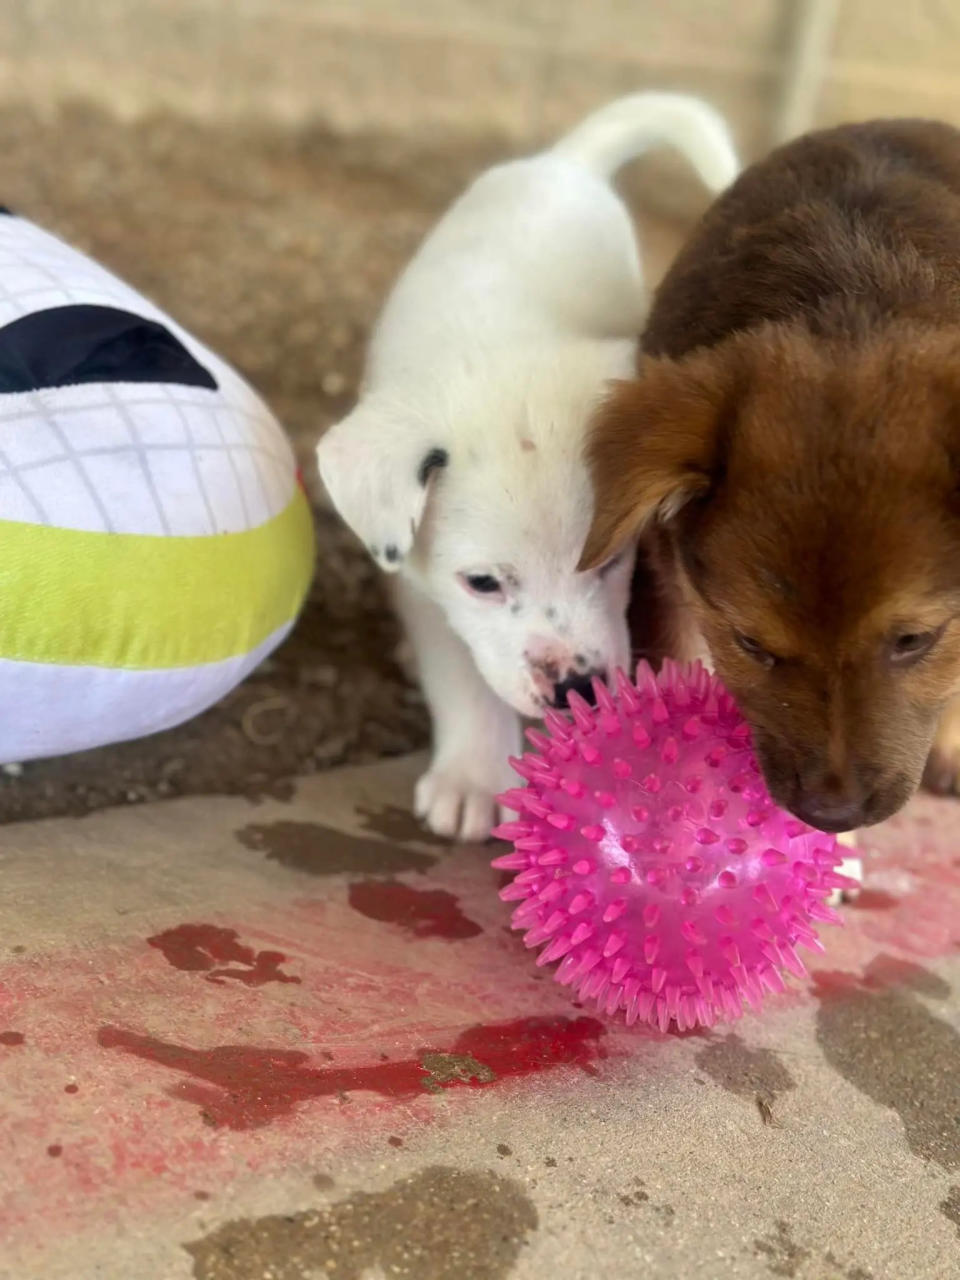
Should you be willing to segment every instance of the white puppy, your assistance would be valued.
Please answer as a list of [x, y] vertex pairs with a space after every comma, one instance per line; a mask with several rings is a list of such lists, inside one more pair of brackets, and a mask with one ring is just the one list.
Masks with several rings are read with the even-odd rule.
[[549, 151], [495, 167], [480, 177], [441, 219], [401, 277], [374, 330], [359, 405], [325, 435], [318, 449], [319, 471], [336, 508], [386, 571], [397, 571], [395, 594], [434, 723], [432, 765], [416, 787], [415, 810], [437, 834], [484, 839], [496, 820], [496, 795], [512, 781], [507, 758], [519, 749], [519, 715], [533, 717], [549, 706], [565, 707], [571, 689], [592, 700], [591, 679], [628, 664], [629, 643], [625, 619], [633, 553], [588, 574], [575, 572], [593, 511], [591, 485], [581, 457], [586, 426], [610, 379], [631, 375], [644, 311], [644, 293], [632, 222], [609, 181], [620, 166], [656, 143], [670, 143], [687, 156], [707, 186], [719, 192], [739, 169], [725, 126], [709, 107], [682, 95], [644, 93], [621, 99], [596, 112]]

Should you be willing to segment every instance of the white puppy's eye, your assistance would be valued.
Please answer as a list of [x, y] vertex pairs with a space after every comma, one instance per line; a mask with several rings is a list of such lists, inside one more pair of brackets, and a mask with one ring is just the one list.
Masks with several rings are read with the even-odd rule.
[[463, 587], [471, 594], [492, 599], [502, 599], [504, 594], [501, 582], [493, 575], [486, 573], [460, 573], [458, 577]]

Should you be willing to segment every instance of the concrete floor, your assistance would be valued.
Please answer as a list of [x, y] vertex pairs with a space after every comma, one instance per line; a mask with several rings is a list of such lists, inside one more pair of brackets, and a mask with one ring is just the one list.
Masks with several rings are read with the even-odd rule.
[[920, 1280], [960, 1274], [960, 804], [921, 798], [867, 841], [865, 891], [843, 930], [829, 930], [812, 976], [732, 1028], [672, 1037], [625, 1028], [574, 1006], [508, 931], [487, 849], [441, 849], [412, 825], [405, 808], [417, 761], [405, 760], [303, 779], [291, 801], [194, 798], [4, 828], [0, 865], [0, 1073], [0, 1275], [6, 1280], [374, 1280], [401, 1275], [421, 1280], [795, 1277], [799, 1280]]

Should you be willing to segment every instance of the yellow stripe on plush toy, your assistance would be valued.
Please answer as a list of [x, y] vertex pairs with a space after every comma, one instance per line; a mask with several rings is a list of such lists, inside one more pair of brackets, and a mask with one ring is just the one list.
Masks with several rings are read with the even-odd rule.
[[0, 520], [0, 658], [32, 662], [142, 670], [196, 666], [247, 653], [296, 616], [310, 582], [314, 547], [311, 518], [306, 498], [298, 485], [291, 502], [276, 517], [252, 529], [221, 535], [182, 537], [100, 533]]

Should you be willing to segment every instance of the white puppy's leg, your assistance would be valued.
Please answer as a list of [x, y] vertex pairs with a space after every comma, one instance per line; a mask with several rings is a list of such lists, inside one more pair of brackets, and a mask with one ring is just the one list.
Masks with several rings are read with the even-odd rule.
[[[841, 847], [852, 851], [842, 859], [836, 870], [841, 874], [849, 877], [858, 882], [858, 886], [862, 881], [864, 873], [862, 859], [857, 855], [858, 843], [856, 832], [848, 832], [837, 835], [837, 842]], [[835, 907], [843, 902], [854, 901], [859, 895], [861, 889], [857, 888], [839, 889], [832, 891], [827, 900], [827, 905]]]
[[468, 841], [486, 840], [499, 817], [496, 795], [517, 782], [507, 759], [520, 751], [519, 717], [495, 695], [479, 673], [468, 649], [450, 628], [438, 607], [401, 576], [393, 581], [395, 603], [413, 647], [419, 677], [432, 718], [433, 752], [429, 771], [419, 780], [415, 795], [415, 811], [435, 833]]
[[935, 794], [946, 795], [960, 795], [960, 697], [954, 697], [947, 704], [941, 715], [933, 745], [926, 766], [924, 777], [924, 786]]

